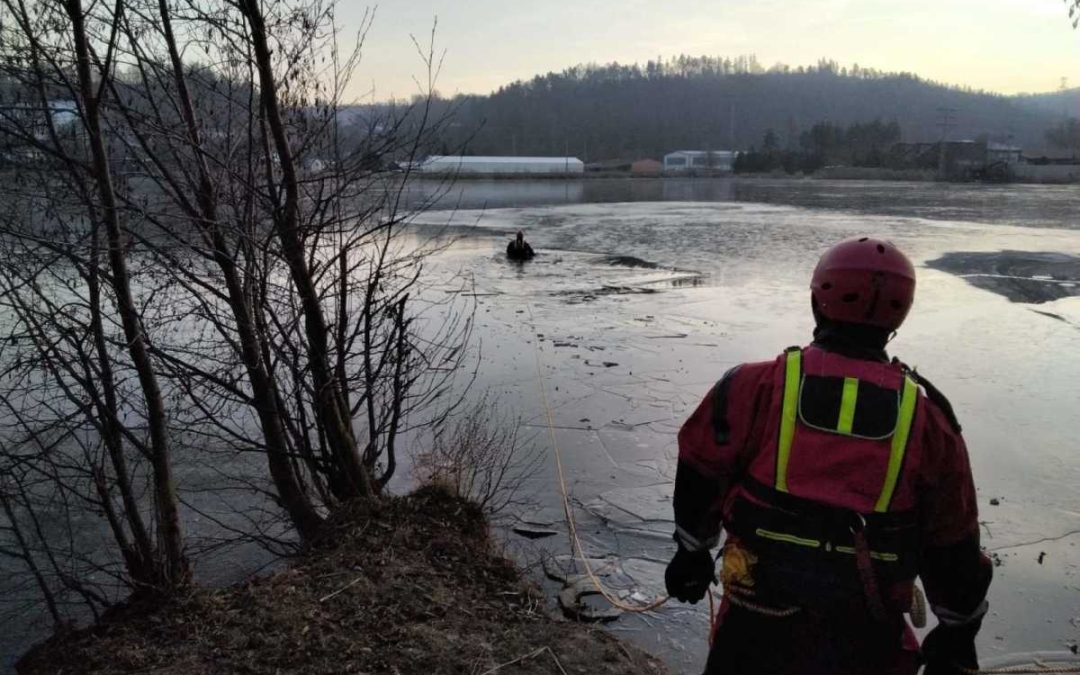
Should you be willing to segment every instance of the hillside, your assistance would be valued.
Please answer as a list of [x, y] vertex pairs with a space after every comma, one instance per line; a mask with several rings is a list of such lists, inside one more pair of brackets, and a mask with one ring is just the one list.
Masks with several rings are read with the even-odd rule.
[[822, 120], [842, 125], [879, 119], [899, 122], [904, 141], [937, 140], [942, 134], [943, 109], [949, 109], [950, 138], [973, 138], [981, 135], [1026, 146], [1045, 146], [1045, 131], [1061, 121], [1063, 106], [1077, 98], [1074, 92], [1012, 97], [939, 84], [908, 73], [886, 73], [824, 61], [812, 68], [778, 66], [765, 71], [752, 57], [725, 59], [680, 57], [669, 61], [634, 65], [580, 66], [510, 84], [487, 96], [462, 96], [443, 104], [455, 106], [454, 123], [445, 137], [445, 149], [464, 147], [472, 154], [560, 155], [566, 152], [589, 160], [654, 156], [679, 148], [747, 148], [761, 145], [766, 131], [773, 130], [781, 148], [798, 148], [803, 133]]

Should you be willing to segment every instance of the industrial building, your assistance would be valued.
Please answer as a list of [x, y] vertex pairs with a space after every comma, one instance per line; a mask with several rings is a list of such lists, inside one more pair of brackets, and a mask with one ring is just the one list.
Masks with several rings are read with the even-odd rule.
[[630, 168], [631, 175], [641, 177], [653, 177], [661, 175], [663, 168], [663, 164], [653, 159], [645, 158], [633, 162]]
[[670, 174], [697, 173], [731, 173], [734, 169], [734, 164], [738, 153], [734, 151], [717, 151], [683, 150], [665, 154], [663, 164], [663, 172]]
[[580, 159], [573, 157], [525, 157], [503, 156], [456, 156], [439, 155], [429, 157], [416, 167], [421, 174], [458, 175], [579, 175], [584, 174], [584, 164]]
[[948, 140], [948, 141], [913, 143], [896, 143], [885, 158], [885, 166], [898, 169], [935, 169], [939, 178], [951, 180], [983, 179], [988, 180], [1008, 180], [1024, 160], [1021, 148], [1000, 143], [972, 140]]

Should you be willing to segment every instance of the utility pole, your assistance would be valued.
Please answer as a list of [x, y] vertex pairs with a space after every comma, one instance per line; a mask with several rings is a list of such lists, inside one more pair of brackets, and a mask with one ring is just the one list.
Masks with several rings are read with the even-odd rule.
[[1069, 117], [1068, 102], [1068, 98], [1066, 94], [1068, 90], [1068, 78], [1063, 76], [1060, 80], [1060, 90], [1062, 102], [1062, 119], [1067, 121]]
[[730, 106], [730, 149], [735, 151], [735, 132], [736, 128], [735, 115], [735, 102], [733, 101]]
[[939, 155], [938, 178], [943, 179], [947, 177], [947, 166], [946, 143], [948, 138], [949, 130], [956, 126], [956, 117], [957, 109], [946, 107], [938, 107], [937, 110], [941, 117], [938, 125], [941, 129], [941, 136], [939, 142]]

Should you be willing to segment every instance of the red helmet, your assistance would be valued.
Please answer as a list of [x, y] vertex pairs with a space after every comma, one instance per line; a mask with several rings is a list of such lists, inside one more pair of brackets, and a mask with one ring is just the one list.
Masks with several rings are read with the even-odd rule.
[[903, 322], [913, 303], [915, 287], [915, 273], [911, 261], [891, 242], [867, 237], [846, 240], [830, 248], [820, 259], [814, 271], [811, 284], [812, 298], [822, 316], [836, 322], [870, 325], [895, 331]]

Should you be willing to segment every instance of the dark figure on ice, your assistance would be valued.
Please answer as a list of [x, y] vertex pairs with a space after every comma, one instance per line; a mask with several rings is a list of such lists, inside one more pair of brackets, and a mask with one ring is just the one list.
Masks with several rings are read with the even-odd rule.
[[508, 243], [506, 253], [507, 257], [511, 260], [518, 261], [522, 261], [531, 260], [535, 255], [533, 249], [524, 239], [524, 235], [523, 231], [518, 231], [515, 240]]
[[[976, 495], [961, 429], [946, 398], [925, 379], [885, 353], [886, 344], [905, 319], [914, 299], [915, 277], [912, 263], [890, 242], [863, 237], [842, 242], [823, 254], [813, 274], [810, 299], [816, 325], [811, 345], [790, 348], [773, 360], [736, 366], [725, 374], [681, 428], [674, 500], [677, 552], [665, 571], [668, 594], [687, 603], [701, 600], [714, 580], [715, 564], [709, 550], [718, 543], [721, 524], [726, 531], [721, 576], [723, 591], [705, 674], [710, 675], [914, 675], [922, 659], [926, 675], [959, 674], [978, 668], [974, 641], [986, 611], [992, 565], [980, 549]], [[920, 576], [938, 623], [920, 647], [903, 614], [912, 608], [915, 578]]]

